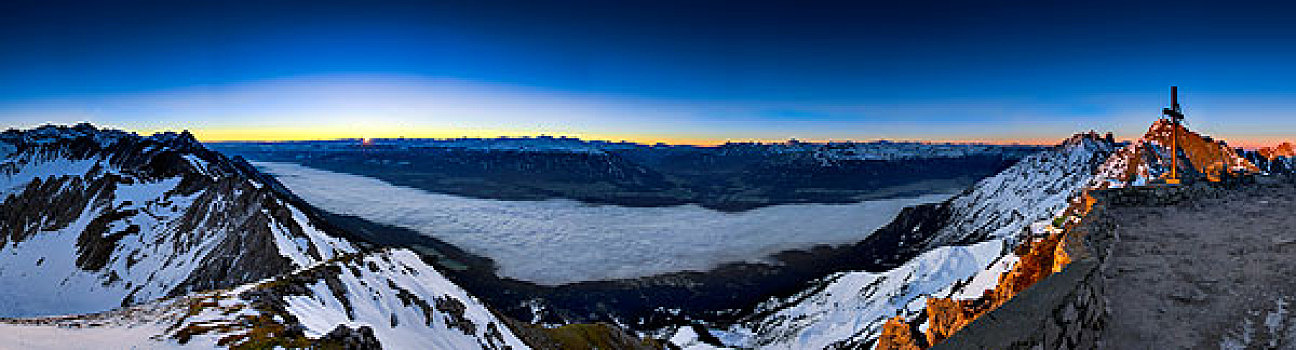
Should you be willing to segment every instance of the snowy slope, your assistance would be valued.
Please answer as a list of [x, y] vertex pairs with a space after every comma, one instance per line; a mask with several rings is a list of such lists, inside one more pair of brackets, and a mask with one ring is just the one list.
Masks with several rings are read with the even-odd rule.
[[[949, 200], [950, 217], [943, 227], [924, 240], [930, 250], [894, 269], [883, 272], [858, 271], [833, 275], [793, 297], [767, 301], [748, 321], [721, 333], [742, 335], [732, 345], [767, 349], [816, 349], [835, 346], [856, 347], [871, 343], [879, 334], [887, 318], [924, 308], [928, 296], [972, 298], [997, 282], [998, 273], [1010, 268], [1016, 259], [1005, 248], [1034, 223], [1050, 219], [1068, 206], [1070, 200], [1095, 179], [1096, 171], [1117, 147], [1110, 139], [1090, 133], [1076, 135], [1057, 146], [1027, 157], [1015, 165], [994, 176], [981, 181], [968, 191]], [[964, 246], [949, 246], [949, 244], [973, 244]]]
[[190, 298], [179, 298], [101, 313], [75, 316], [14, 320], [0, 320], [0, 348], [9, 349], [40, 350], [71, 349], [148, 349], [152, 350], [173, 349], [210, 349], [218, 347], [214, 338], [199, 339], [183, 344], [164, 336], [168, 329], [185, 315]]
[[184, 319], [182, 325], [167, 335], [171, 338], [210, 339], [224, 340], [236, 345], [254, 341], [259, 330], [280, 328], [289, 329], [280, 338], [316, 340], [329, 338], [331, 333], [345, 332], [370, 333], [384, 349], [524, 349], [528, 348], [512, 331], [481, 303], [451, 282], [409, 250], [398, 249], [343, 257], [261, 283], [255, 283], [212, 296], [219, 301]]
[[950, 201], [952, 212], [950, 221], [932, 240], [931, 247], [958, 242], [973, 242], [986, 239], [1004, 239], [1011, 242], [1033, 222], [1050, 219], [1067, 207], [1070, 200], [1092, 181], [1099, 166], [1103, 164], [1117, 147], [1111, 140], [1102, 138], [1095, 134], [1078, 134], [1066, 140], [1060, 145], [1024, 158], [1020, 162], [996, 175], [978, 182], [970, 191], [956, 197]]
[[0, 161], [1, 229], [7, 234], [0, 237], [0, 284], [22, 288], [0, 288], [0, 316], [26, 316], [94, 312], [202, 289], [225, 287], [253, 281], [328, 259], [338, 254], [356, 251], [349, 243], [319, 231], [302, 212], [265, 187], [254, 183], [230, 160], [203, 148], [187, 134], [159, 134], [152, 137], [94, 129], [86, 124], [71, 128], [45, 127], [25, 132], [8, 132], [0, 136], [0, 142], [13, 146], [17, 151]]
[[99, 314], [0, 321], [0, 344], [20, 344], [29, 349], [50, 349], [111, 344], [110, 348], [169, 349], [204, 349], [255, 344], [283, 346], [341, 344], [349, 337], [362, 338], [368, 336], [384, 349], [525, 349], [529, 348], [482, 304], [454, 285], [408, 250], [393, 250], [343, 257], [283, 276], [230, 289], [198, 293]]
[[925, 299], [947, 289], [956, 282], [972, 277], [1000, 256], [1003, 249], [1003, 241], [993, 240], [969, 246], [946, 246], [929, 251], [897, 268], [879, 273], [861, 271], [835, 274], [820, 281], [821, 287], [809, 290], [788, 298], [772, 300], [758, 307], [759, 321], [741, 326], [750, 330], [734, 332], [755, 334], [744, 344], [735, 344], [766, 349], [820, 349], [838, 346], [845, 348], [857, 347], [870, 341], [879, 335], [886, 320], [903, 310], [915, 311], [923, 308]]
[[286, 310], [301, 321], [308, 337], [322, 336], [340, 324], [351, 327], [370, 326], [385, 347], [395, 349], [432, 348], [444, 349], [499, 348], [506, 346], [516, 349], [526, 348], [486, 307], [425, 263], [413, 252], [406, 250], [395, 250], [366, 256], [358, 260], [339, 261], [328, 266], [339, 266], [343, 270], [336, 276], [343, 287], [337, 290], [321, 279], [309, 285], [309, 294], [285, 296]]

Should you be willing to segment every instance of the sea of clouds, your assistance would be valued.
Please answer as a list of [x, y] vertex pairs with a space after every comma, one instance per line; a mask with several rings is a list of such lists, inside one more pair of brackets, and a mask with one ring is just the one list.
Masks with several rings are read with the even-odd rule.
[[727, 262], [760, 261], [779, 251], [823, 244], [837, 245], [857, 242], [892, 220], [903, 207], [946, 200], [951, 194], [937, 194], [845, 204], [800, 204], [771, 206], [737, 213], [720, 212], [693, 205], [649, 208], [586, 204], [569, 200], [507, 201], [461, 197], [395, 185], [369, 177], [321, 170], [290, 163], [256, 162], [256, 166], [273, 175], [300, 197], [320, 208], [337, 214], [354, 215], [374, 222], [408, 228], [495, 260], [502, 276], [551, 285], [583, 281], [633, 278], [686, 270], [705, 271]]

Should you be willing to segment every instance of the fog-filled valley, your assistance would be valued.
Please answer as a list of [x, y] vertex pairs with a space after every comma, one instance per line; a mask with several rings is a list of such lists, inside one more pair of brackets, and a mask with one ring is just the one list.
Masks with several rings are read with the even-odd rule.
[[633, 207], [585, 204], [571, 200], [507, 201], [461, 197], [398, 186], [368, 177], [319, 170], [289, 163], [255, 162], [255, 166], [276, 178], [304, 200], [330, 213], [356, 216], [373, 222], [407, 228], [439, 239], [496, 261], [501, 276], [544, 284], [635, 278], [680, 271], [706, 271], [723, 263], [768, 261], [771, 254], [786, 250], [808, 249], [816, 245], [839, 245], [858, 242], [893, 219], [903, 207], [946, 200], [953, 194], [933, 194], [841, 204], [793, 204], [769, 206], [740, 212], [721, 212], [690, 204], [660, 207]]

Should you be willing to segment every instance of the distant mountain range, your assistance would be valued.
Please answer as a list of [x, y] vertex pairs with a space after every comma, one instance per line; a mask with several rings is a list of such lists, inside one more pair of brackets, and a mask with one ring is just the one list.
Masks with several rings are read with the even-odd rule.
[[800, 203], [842, 203], [934, 192], [956, 192], [1042, 148], [1034, 146], [905, 143], [884, 141], [864, 143], [732, 143], [714, 147], [650, 145], [542, 137], [536, 138], [465, 139], [392, 139], [259, 143], [216, 143], [209, 146], [221, 152], [260, 161], [291, 162], [326, 170], [369, 176], [399, 185], [436, 192], [479, 198], [513, 200], [571, 199], [590, 203], [629, 206], [661, 206], [694, 203], [717, 210], [738, 211], [779, 204]]

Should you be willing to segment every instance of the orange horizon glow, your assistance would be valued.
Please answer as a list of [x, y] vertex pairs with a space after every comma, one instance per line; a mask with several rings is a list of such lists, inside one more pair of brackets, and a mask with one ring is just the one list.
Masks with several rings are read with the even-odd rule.
[[[791, 139], [728, 138], [722, 139], [656, 137], [601, 137], [589, 134], [564, 134], [530, 133], [422, 137], [418, 136], [381, 136], [371, 137], [349, 136], [281, 139], [260, 138], [214, 139], [200, 137], [195, 131], [195, 136], [200, 142], [209, 143], [260, 142], [328, 141], [357, 139], [394, 139], [398, 138], [425, 139], [490, 138], [508, 137], [521, 138], [533, 138], [542, 136], [575, 138], [586, 141], [625, 142], [647, 145], [661, 144], [711, 147], [723, 145], [727, 143], [758, 143], [771, 144], [787, 142]], [[1005, 140], [999, 139], [961, 139], [953, 140], [931, 139], [871, 138], [869, 139], [795, 139], [800, 142], [813, 143], [835, 143], [854, 142], [861, 143], [883, 141], [934, 144], [975, 144], [1005, 146], [1053, 146], [1061, 143], [1062, 139], [1051, 140], [1039, 139]], [[1296, 141], [1279, 139], [1271, 142], [1235, 142], [1224, 140], [1232, 147], [1254, 150], [1275, 147], [1284, 143], [1296, 144]], [[1130, 139], [1117, 139], [1118, 142], [1130, 142]]]
[[[151, 129], [138, 129], [99, 125], [100, 127], [124, 130], [146, 136], [154, 133], [188, 131], [201, 142], [208, 143], [235, 142], [269, 142], [320, 141], [354, 139], [389, 139], [404, 138], [441, 139], [513, 137], [517, 138], [542, 136], [576, 138], [587, 141], [628, 142], [649, 145], [661, 143], [672, 145], [717, 146], [727, 143], [783, 143], [794, 139], [801, 142], [814, 143], [843, 142], [869, 142], [882, 141], [939, 144], [966, 144], [1050, 146], [1059, 144], [1072, 134], [1052, 137], [927, 138], [870, 136], [854, 138], [750, 137], [730, 137], [707, 135], [693, 135], [687, 136], [640, 133], [562, 132], [517, 130], [475, 129], [470, 128], [448, 129], [431, 129], [415, 128], [400, 130], [392, 130], [351, 126], [301, 128], [297, 127], [229, 128], [203, 128], [181, 129], [173, 128]], [[1231, 135], [1211, 135], [1233, 146], [1252, 150], [1267, 147], [1275, 147], [1285, 142], [1296, 143], [1296, 137], [1288, 138], [1265, 135], [1246, 137], [1228, 137]], [[1116, 141], [1132, 141], [1134, 134], [1118, 134]], [[42, 125], [71, 125], [56, 123], [47, 123]]]
[[[303, 76], [237, 83], [214, 87], [194, 87], [14, 104], [0, 104], [0, 115], [12, 121], [11, 127], [88, 122], [112, 128], [152, 132], [187, 128], [203, 142], [323, 140], [369, 138], [478, 138], [538, 136], [571, 137], [583, 139], [710, 146], [733, 142], [775, 143], [795, 139], [808, 142], [889, 140], [899, 142], [1018, 145], [1056, 145], [1077, 132], [1113, 131], [1118, 141], [1142, 137], [1163, 97], [1161, 92], [1135, 96], [1102, 96], [1056, 104], [1011, 100], [863, 101], [848, 103], [765, 101], [704, 101], [644, 98], [607, 94], [588, 94], [511, 85], [416, 76], [343, 74]], [[1255, 119], [1254, 115], [1276, 115], [1272, 112], [1296, 108], [1285, 96], [1238, 100], [1204, 93], [1191, 106], [1205, 106], [1192, 111], [1193, 130], [1244, 148], [1271, 147], [1296, 138], [1291, 118]], [[1113, 106], [1094, 115], [1074, 112], [1074, 105]]]
[[[384, 139], [407, 138], [439, 139], [517, 137], [538, 137], [542, 136], [576, 138], [589, 141], [628, 142], [651, 145], [660, 143], [674, 145], [717, 146], [732, 142], [782, 143], [794, 139], [801, 142], [816, 143], [839, 142], [869, 142], [885, 140], [895, 142], [1006, 145], [1055, 145], [1071, 135], [1056, 137], [1032, 137], [1014, 138], [1004, 137], [973, 139], [936, 139], [895, 137], [827, 138], [783, 138], [696, 136], [684, 136], [583, 132], [543, 132], [516, 130], [496, 130], [470, 129], [378, 131], [359, 132], [350, 128], [332, 128], [320, 130], [307, 130], [299, 128], [260, 128], [256, 129], [193, 129], [189, 130], [199, 141], [212, 143], [229, 142], [278, 142], [359, 139]], [[1294, 142], [1290, 139], [1274, 137], [1237, 138], [1218, 137], [1233, 146], [1251, 149], [1276, 146], [1284, 142]], [[173, 130], [145, 130], [137, 132], [143, 135]], [[1117, 140], [1130, 141], [1129, 137], [1117, 137]]]
[[[650, 145], [660, 143], [675, 145], [716, 146], [731, 143], [755, 142], [760, 143], [783, 143], [794, 139], [801, 142], [814, 143], [841, 142], [870, 142], [884, 140], [894, 142], [1007, 145], [1056, 145], [1065, 138], [1007, 138], [959, 139], [885, 138], [872, 137], [864, 138], [760, 138], [650, 135], [643, 134], [595, 133], [573, 132], [563, 133], [510, 130], [489, 130], [467, 129], [445, 130], [416, 130], [369, 132], [358, 132], [342, 130], [260, 129], [194, 129], [189, 131], [200, 141], [213, 143], [228, 142], [280, 142], [325, 140], [419, 138], [432, 139], [519, 137], [538, 137], [542, 136], [576, 138], [589, 141], [628, 142]], [[148, 130], [139, 133], [146, 134], [172, 130]]]

